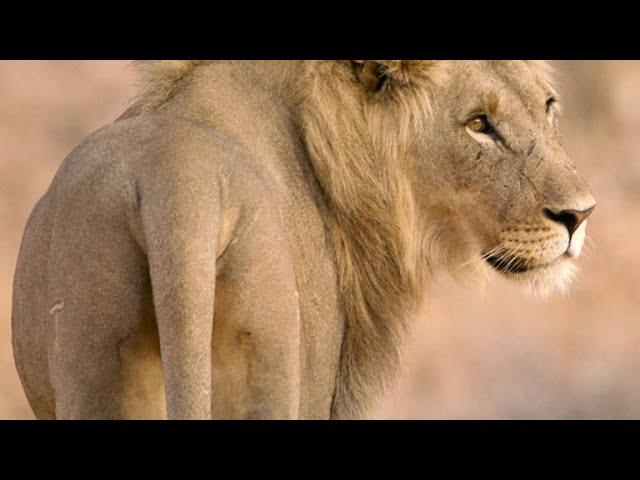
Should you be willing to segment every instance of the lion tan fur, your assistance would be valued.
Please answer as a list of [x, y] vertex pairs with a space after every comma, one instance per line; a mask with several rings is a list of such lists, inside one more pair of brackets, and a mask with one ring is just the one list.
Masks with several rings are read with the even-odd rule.
[[133, 65], [139, 75], [139, 93], [133, 100], [132, 104], [126, 113], [126, 117], [144, 114], [154, 111], [169, 100], [179, 86], [182, 80], [196, 68], [207, 62], [199, 60], [168, 60], [166, 61], [157, 61], [135, 62]]

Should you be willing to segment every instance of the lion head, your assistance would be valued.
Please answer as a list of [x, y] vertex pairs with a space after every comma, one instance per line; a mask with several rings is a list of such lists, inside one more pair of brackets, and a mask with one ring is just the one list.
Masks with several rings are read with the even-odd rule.
[[[411, 208], [411, 214], [417, 214], [414, 236], [429, 247], [416, 255], [433, 264], [436, 256], [451, 270], [484, 265], [490, 269], [542, 292], [565, 288], [571, 278], [575, 258], [580, 255], [585, 238], [586, 219], [595, 207], [595, 201], [588, 187], [563, 149], [559, 129], [559, 96], [552, 84], [550, 68], [546, 63], [535, 61], [355, 61], [350, 65], [360, 85], [331, 94], [324, 93], [315, 99], [341, 96], [340, 103], [350, 118], [333, 118], [333, 129], [322, 122], [324, 134], [332, 146], [312, 140], [312, 149], [318, 158], [329, 153], [337, 161], [330, 167], [334, 176], [342, 165], [347, 170], [331, 181], [332, 196], [348, 208], [354, 208], [356, 194], [341, 188], [341, 181], [359, 185], [369, 193], [358, 192], [357, 196], [375, 204], [385, 201], [370, 195], [395, 196], [396, 208]], [[352, 150], [371, 152], [368, 159], [356, 161], [336, 155], [340, 141], [351, 142]], [[403, 182], [408, 190], [402, 199]], [[396, 211], [402, 219], [409, 213]]]
[[342, 379], [337, 390], [337, 415], [354, 415], [372, 394], [372, 385], [384, 386], [385, 372], [391, 373], [398, 361], [396, 340], [403, 330], [403, 321], [422, 299], [427, 273], [439, 265], [451, 270], [495, 272], [545, 293], [566, 287], [572, 275], [575, 258], [579, 256], [585, 239], [586, 219], [596, 206], [593, 196], [562, 147], [558, 124], [559, 97], [552, 84], [548, 64], [536, 61], [336, 61], [310, 63], [302, 104], [302, 124], [308, 152], [335, 216], [332, 232], [348, 320], [343, 348]]
[[580, 255], [585, 237], [586, 219], [595, 207], [595, 201], [588, 187], [563, 149], [559, 129], [559, 96], [550, 83], [547, 65], [533, 62], [459, 62], [451, 71], [447, 87], [434, 90], [433, 118], [428, 135], [423, 135], [421, 148], [437, 161], [419, 162], [420, 178], [427, 180], [430, 193], [426, 201], [446, 210], [455, 225], [458, 243], [465, 246], [466, 255], [476, 259], [478, 254], [490, 267], [511, 279], [523, 282], [541, 292], [565, 287], [571, 276], [574, 259]]

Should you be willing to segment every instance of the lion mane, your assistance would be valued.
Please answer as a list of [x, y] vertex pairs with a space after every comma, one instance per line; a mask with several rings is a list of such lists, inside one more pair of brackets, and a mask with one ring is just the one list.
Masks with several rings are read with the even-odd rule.
[[342, 347], [339, 377], [333, 407], [335, 417], [357, 417], [385, 387], [399, 365], [399, 347], [411, 313], [416, 309], [424, 293], [426, 253], [433, 245], [424, 225], [419, 224], [406, 166], [410, 153], [411, 139], [429, 117], [428, 85], [445, 80], [445, 66], [401, 61], [385, 62], [384, 76], [390, 77], [380, 101], [364, 98], [345, 70], [334, 64], [314, 64], [310, 89], [303, 104], [302, 117], [306, 144], [316, 172], [334, 214], [330, 227], [347, 321]]

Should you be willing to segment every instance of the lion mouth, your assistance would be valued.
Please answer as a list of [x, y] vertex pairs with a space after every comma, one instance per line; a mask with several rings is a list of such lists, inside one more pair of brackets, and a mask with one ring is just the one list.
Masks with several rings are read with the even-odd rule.
[[484, 257], [487, 264], [500, 273], [507, 275], [515, 275], [529, 272], [542, 270], [553, 267], [563, 258], [569, 256], [565, 254], [551, 261], [543, 264], [532, 265], [523, 259], [516, 256], [496, 256], [490, 255]]
[[515, 274], [524, 273], [536, 268], [526, 264], [525, 261], [517, 257], [511, 256], [490, 256], [485, 256], [485, 261], [493, 268], [499, 272], [505, 274]]

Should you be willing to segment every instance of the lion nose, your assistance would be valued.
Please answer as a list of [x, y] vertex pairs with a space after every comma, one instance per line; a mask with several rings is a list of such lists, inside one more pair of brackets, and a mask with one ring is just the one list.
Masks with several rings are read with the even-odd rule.
[[543, 209], [546, 216], [553, 221], [563, 224], [567, 229], [571, 237], [580, 225], [593, 211], [596, 205], [595, 204], [588, 208], [583, 210], [570, 209], [562, 210], [556, 210], [548, 208]]

